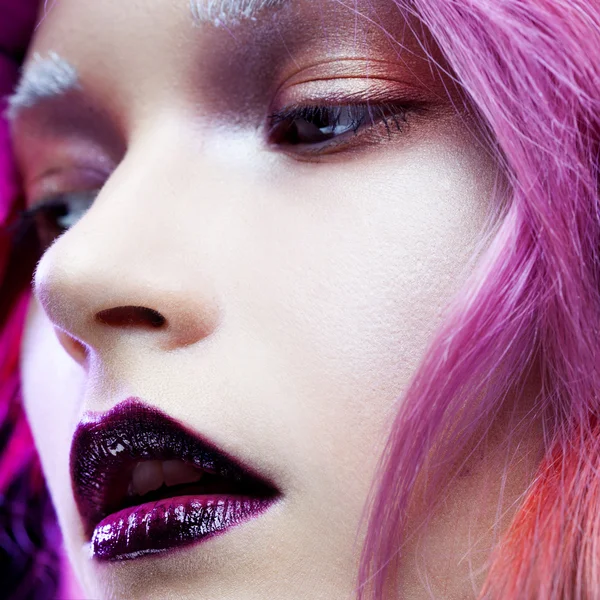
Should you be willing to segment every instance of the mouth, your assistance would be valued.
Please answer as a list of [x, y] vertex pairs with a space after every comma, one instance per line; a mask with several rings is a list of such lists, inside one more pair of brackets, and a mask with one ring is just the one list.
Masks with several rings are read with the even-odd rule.
[[281, 494], [272, 484], [168, 416], [132, 397], [106, 413], [88, 417], [78, 425], [71, 445], [70, 466], [74, 496], [94, 558], [105, 561], [133, 559], [174, 549], [202, 541], [263, 513], [276, 501]]

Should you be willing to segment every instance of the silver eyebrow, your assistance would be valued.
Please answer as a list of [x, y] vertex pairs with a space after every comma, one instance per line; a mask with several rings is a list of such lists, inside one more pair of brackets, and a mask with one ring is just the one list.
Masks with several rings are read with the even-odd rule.
[[[79, 76], [74, 66], [54, 52], [49, 52], [47, 57], [43, 58], [39, 53], [35, 53], [31, 61], [22, 75], [14, 93], [7, 99], [8, 107], [4, 115], [12, 122], [23, 109], [30, 108], [39, 104], [42, 100], [63, 95], [74, 89], [80, 89]], [[291, 0], [189, 0], [194, 22], [198, 24], [209, 23], [217, 27], [236, 24], [243, 20], [256, 20], [257, 15], [264, 10], [278, 8]]]
[[211, 24], [217, 27], [237, 24], [243, 20], [256, 20], [258, 14], [265, 10], [278, 8], [291, 0], [190, 0], [190, 6], [195, 24]]
[[43, 57], [36, 52], [24, 71], [13, 95], [8, 97], [8, 107], [5, 114], [9, 120], [13, 121], [23, 109], [34, 107], [43, 100], [63, 95], [72, 90], [80, 88], [79, 77], [76, 68], [54, 52], [49, 52], [47, 57]]

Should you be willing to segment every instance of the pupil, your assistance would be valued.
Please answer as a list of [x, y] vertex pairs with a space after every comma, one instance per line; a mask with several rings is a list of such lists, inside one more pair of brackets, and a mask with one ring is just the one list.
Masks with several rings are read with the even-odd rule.
[[319, 112], [313, 122], [314, 126], [320, 130], [325, 130], [329, 129], [330, 130], [335, 127], [335, 120], [331, 118], [329, 111], [319, 111]]
[[311, 107], [289, 116], [280, 122], [276, 129], [279, 142], [290, 145], [311, 144], [318, 144], [335, 138], [352, 131], [356, 133], [365, 120], [362, 110], [354, 107]]
[[298, 119], [294, 122], [294, 143], [316, 143], [328, 140], [343, 132], [344, 128], [342, 126], [342, 131], [338, 131], [338, 115], [332, 115], [330, 110], [323, 109], [316, 112], [316, 114], [310, 117], [310, 121], [306, 118]]

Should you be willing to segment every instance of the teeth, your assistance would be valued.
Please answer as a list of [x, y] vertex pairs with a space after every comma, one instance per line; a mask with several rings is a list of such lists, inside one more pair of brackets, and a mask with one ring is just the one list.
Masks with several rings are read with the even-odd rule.
[[141, 496], [162, 487], [163, 483], [167, 486], [172, 486], [200, 481], [203, 475], [203, 472], [178, 460], [160, 461], [152, 460], [154, 461], [144, 461], [137, 464], [133, 470], [132, 477], [128, 490], [129, 495], [136, 495]]
[[140, 496], [157, 489], [161, 487], [163, 482], [163, 476], [162, 461], [145, 461], [137, 464], [132, 473], [132, 484], [133, 492]]
[[192, 466], [177, 460], [169, 460], [162, 463], [163, 472], [165, 484], [168, 486], [172, 486], [187, 483], [194, 483], [198, 481], [202, 478], [203, 473]]

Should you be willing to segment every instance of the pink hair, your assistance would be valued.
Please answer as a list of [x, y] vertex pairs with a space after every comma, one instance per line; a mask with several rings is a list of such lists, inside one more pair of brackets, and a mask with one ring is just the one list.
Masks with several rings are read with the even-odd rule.
[[543, 598], [547, 600], [590, 598], [599, 593], [600, 436], [598, 397], [600, 386], [598, 341], [600, 321], [600, 207], [598, 171], [600, 120], [600, 7], [596, 0], [412, 0], [399, 8], [414, 12], [436, 40], [465, 91], [491, 131], [512, 188], [511, 198], [496, 234], [470, 280], [456, 300], [402, 400], [382, 461], [371, 505], [370, 520], [360, 568], [359, 600], [383, 598], [401, 554], [408, 507], [423, 468], [427, 466], [429, 512], [443, 491], [445, 466], [482, 440], [480, 433], [498, 412], [510, 388], [538, 361], [543, 383], [535, 410], [545, 417], [546, 457], [511, 527], [496, 549], [480, 598]]
[[[400, 403], [369, 505], [369, 523], [359, 574], [359, 600], [384, 598], [403, 548], [407, 510], [424, 470], [428, 481], [425, 497], [431, 513], [447, 482], [443, 468], [482, 440], [482, 433], [499, 412], [509, 391], [521, 381], [535, 361], [541, 370], [542, 386], [535, 413], [545, 417], [545, 458], [513, 522], [493, 554], [481, 598], [538, 598], [564, 600], [591, 597], [600, 590], [598, 559], [600, 499], [600, 424], [598, 420], [600, 297], [600, 213], [598, 175], [600, 121], [600, 6], [593, 0], [396, 0], [401, 10], [413, 12], [434, 37], [465, 92], [492, 135], [498, 156], [511, 185], [511, 200], [503, 206], [496, 233], [464, 289], [454, 301], [443, 324]], [[0, 432], [10, 424], [11, 434], [0, 459], [0, 493], [4, 493], [24, 469], [33, 468], [35, 456], [19, 399], [18, 350], [27, 295], [26, 288], [13, 286], [12, 300], [0, 308]], [[4, 125], [0, 123], [0, 222], [4, 227], [14, 215], [16, 194]], [[6, 279], [9, 239], [5, 229], [0, 231], [0, 279]]]
[[[29, 250], [22, 244], [14, 244], [22, 232], [14, 229], [12, 225], [21, 206], [18, 182], [10, 150], [8, 126], [0, 117], [0, 577], [3, 597], [13, 600], [30, 599], [41, 600], [55, 598], [58, 590], [60, 537], [52, 505], [45, 487], [30, 431], [22, 406], [19, 367], [19, 348], [29, 296], [30, 268], [35, 265]], [[19, 64], [23, 57], [36, 18], [37, 3], [20, 0], [5, 2], [0, 1], [0, 114], [4, 113], [6, 106], [4, 99], [12, 90], [17, 78]]]

